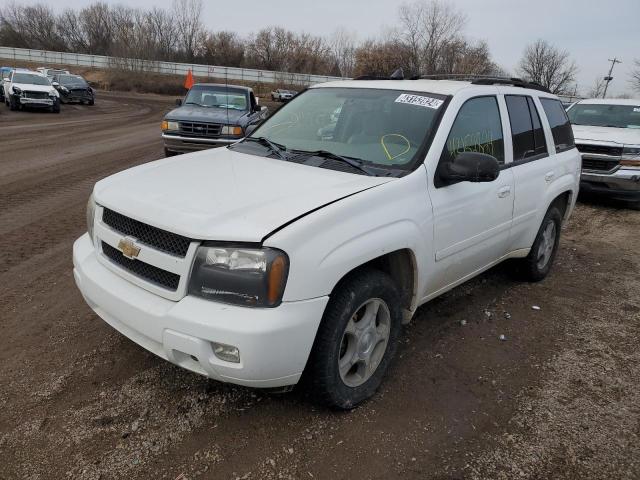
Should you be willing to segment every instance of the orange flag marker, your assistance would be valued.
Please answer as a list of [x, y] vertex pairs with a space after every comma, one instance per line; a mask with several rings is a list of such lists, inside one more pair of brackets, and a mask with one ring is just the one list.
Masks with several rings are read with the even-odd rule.
[[191, 69], [189, 69], [184, 83], [184, 87], [188, 90], [194, 85], [194, 78]]

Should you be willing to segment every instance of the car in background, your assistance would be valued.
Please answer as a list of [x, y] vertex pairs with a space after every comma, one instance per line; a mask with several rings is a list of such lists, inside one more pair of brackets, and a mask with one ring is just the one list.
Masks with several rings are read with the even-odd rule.
[[11, 110], [17, 110], [25, 106], [39, 108], [46, 108], [55, 113], [60, 113], [60, 101], [58, 92], [52, 85], [49, 79], [41, 73], [27, 70], [17, 69], [11, 72], [10, 77], [4, 82], [6, 103]]
[[616, 199], [630, 202], [636, 207], [640, 207], [640, 99], [587, 99], [576, 102], [567, 112], [572, 125], [576, 145], [582, 156], [581, 192], [600, 194]]
[[36, 71], [47, 77], [51, 79], [53, 76], [61, 74], [70, 74], [69, 70], [56, 68], [46, 67], [40, 67], [36, 69]]
[[271, 92], [271, 97], [273, 101], [287, 102], [287, 101], [291, 100], [294, 96], [294, 95], [291, 91], [282, 89], [275, 89], [277, 90]]
[[57, 74], [52, 77], [52, 84], [60, 94], [60, 99], [62, 103], [78, 102], [82, 104], [94, 105], [95, 101], [95, 92], [86, 80], [81, 75], [67, 74]]
[[237, 141], [244, 137], [248, 127], [257, 125], [267, 117], [268, 109], [259, 105], [252, 89], [248, 87], [221, 84], [201, 83], [192, 86], [184, 100], [177, 100], [178, 107], [164, 116], [161, 127], [166, 156], [228, 145]]
[[4, 89], [4, 79], [9, 77], [12, 70], [12, 67], [2, 66], [4, 67], [0, 67], [0, 102], [4, 102], [5, 100]]

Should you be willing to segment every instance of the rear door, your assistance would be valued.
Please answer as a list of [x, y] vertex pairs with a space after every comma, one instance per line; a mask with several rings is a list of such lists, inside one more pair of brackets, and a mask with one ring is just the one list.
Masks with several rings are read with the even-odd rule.
[[511, 132], [511, 145], [507, 146], [513, 153], [513, 161], [511, 165], [515, 182], [515, 197], [512, 230], [509, 250], [514, 250], [531, 247], [539, 226], [539, 212], [546, 207], [547, 193], [559, 173], [555, 169], [555, 150], [550, 140], [548, 128], [543, 125], [540, 113], [542, 109], [537, 97], [532, 95], [512, 94], [505, 94], [504, 98], [508, 115]]

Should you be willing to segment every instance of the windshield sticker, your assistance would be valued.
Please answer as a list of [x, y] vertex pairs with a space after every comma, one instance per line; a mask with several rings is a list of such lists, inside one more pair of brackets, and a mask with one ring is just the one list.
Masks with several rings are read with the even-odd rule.
[[401, 94], [395, 101], [395, 103], [401, 103], [420, 106], [429, 108], [433, 109], [437, 109], [445, 102], [442, 100], [430, 97], [410, 94]]

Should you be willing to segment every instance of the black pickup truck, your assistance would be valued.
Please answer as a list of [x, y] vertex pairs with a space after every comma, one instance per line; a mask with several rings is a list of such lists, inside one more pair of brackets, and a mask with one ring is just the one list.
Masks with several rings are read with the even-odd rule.
[[162, 122], [162, 135], [166, 156], [228, 145], [237, 141], [245, 136], [248, 127], [258, 124], [268, 116], [268, 108], [259, 106], [251, 88], [240, 86], [220, 84], [200, 83], [192, 86], [183, 101], [177, 100], [178, 107], [166, 114]]

